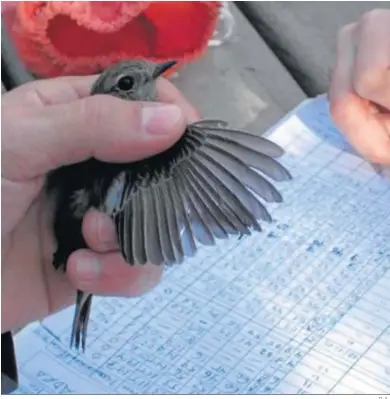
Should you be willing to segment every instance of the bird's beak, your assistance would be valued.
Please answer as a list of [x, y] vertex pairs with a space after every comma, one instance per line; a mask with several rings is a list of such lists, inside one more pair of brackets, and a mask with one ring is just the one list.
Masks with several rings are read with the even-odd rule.
[[176, 65], [177, 61], [170, 61], [162, 63], [158, 65], [157, 66], [153, 74], [153, 78], [156, 79], [160, 76], [166, 71], [175, 65]]

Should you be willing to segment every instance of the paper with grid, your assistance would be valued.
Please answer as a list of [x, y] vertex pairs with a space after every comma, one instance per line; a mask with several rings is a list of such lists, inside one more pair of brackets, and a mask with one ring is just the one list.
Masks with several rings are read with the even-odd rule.
[[202, 248], [197, 256], [181, 266], [167, 270], [163, 283], [141, 299], [95, 298], [89, 330], [89, 345], [84, 356], [68, 350], [73, 307], [22, 333], [15, 339], [20, 370], [20, 393], [289, 393], [389, 393], [390, 386], [390, 183], [354, 154], [330, 122], [326, 99], [321, 97], [304, 103], [276, 126], [269, 136], [288, 150], [284, 160], [294, 175], [294, 181], [283, 185], [284, 204], [270, 207], [276, 222], [264, 227], [264, 232], [241, 240], [232, 239], [212, 248]]

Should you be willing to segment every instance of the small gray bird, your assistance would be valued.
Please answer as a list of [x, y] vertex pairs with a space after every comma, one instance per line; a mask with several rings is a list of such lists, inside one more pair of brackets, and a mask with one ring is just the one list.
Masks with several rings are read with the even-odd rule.
[[[272, 202], [282, 202], [282, 195], [265, 177], [278, 181], [291, 180], [291, 174], [275, 159], [283, 155], [283, 150], [273, 142], [250, 133], [229, 129], [226, 122], [218, 120], [202, 120], [188, 125], [182, 137], [168, 150], [141, 161], [128, 163], [106, 163], [94, 159], [57, 169], [48, 178], [48, 192], [55, 195], [54, 233], [57, 241], [57, 249], [53, 257], [53, 267], [65, 271], [68, 258], [76, 250], [87, 247], [82, 234], [82, 219], [89, 208], [99, 209], [111, 217], [114, 222], [120, 250], [126, 262], [130, 265], [139, 264], [171, 265], [182, 263], [185, 258], [195, 255], [198, 245], [214, 245], [217, 239], [226, 239], [232, 235], [249, 235], [253, 231], [261, 231], [259, 220], [271, 222], [271, 216], [261, 201]], [[174, 65], [175, 61], [159, 64], [138, 60], [121, 62], [104, 71], [93, 85], [91, 94], [106, 94], [133, 101], [158, 101], [156, 79]], [[85, 351], [88, 322], [91, 308], [92, 294], [78, 291], [70, 346]]]

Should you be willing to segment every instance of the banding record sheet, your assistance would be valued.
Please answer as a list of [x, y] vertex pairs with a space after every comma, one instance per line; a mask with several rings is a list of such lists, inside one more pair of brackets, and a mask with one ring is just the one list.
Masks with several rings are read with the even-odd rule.
[[94, 298], [86, 354], [69, 350], [70, 329], [74, 311], [73, 307], [28, 327], [15, 337], [20, 376], [20, 389], [15, 393], [166, 393], [286, 393], [329, 393], [384, 394], [390, 391], [390, 180], [356, 155], [331, 123], [327, 99], [321, 96], [303, 103], [271, 129], [267, 136], [287, 149], [282, 161], [292, 173], [295, 180], [278, 185], [286, 202], [269, 208], [275, 220], [271, 225], [264, 224], [264, 231], [239, 240], [233, 238], [214, 247], [201, 247], [197, 256], [178, 266], [167, 269], [162, 283], [150, 293], [137, 299]]

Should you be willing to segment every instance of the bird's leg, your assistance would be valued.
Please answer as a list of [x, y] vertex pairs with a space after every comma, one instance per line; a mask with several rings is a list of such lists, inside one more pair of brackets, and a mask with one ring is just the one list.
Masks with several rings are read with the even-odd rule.
[[92, 302], [92, 294], [77, 290], [76, 308], [73, 321], [71, 337], [70, 347], [79, 350], [81, 343], [81, 348], [83, 352], [85, 351], [87, 330], [89, 319]]
[[[67, 262], [71, 254], [79, 249], [88, 248], [82, 233], [82, 214], [75, 214], [74, 207], [67, 206], [69, 202], [65, 206], [59, 207], [54, 219], [54, 230], [58, 245], [57, 249], [53, 256], [53, 265], [56, 269], [60, 269], [66, 271]], [[76, 300], [76, 306], [72, 328], [70, 346], [79, 349], [81, 345], [83, 351], [85, 350], [86, 338], [88, 324], [92, 299], [92, 295], [78, 290]]]

